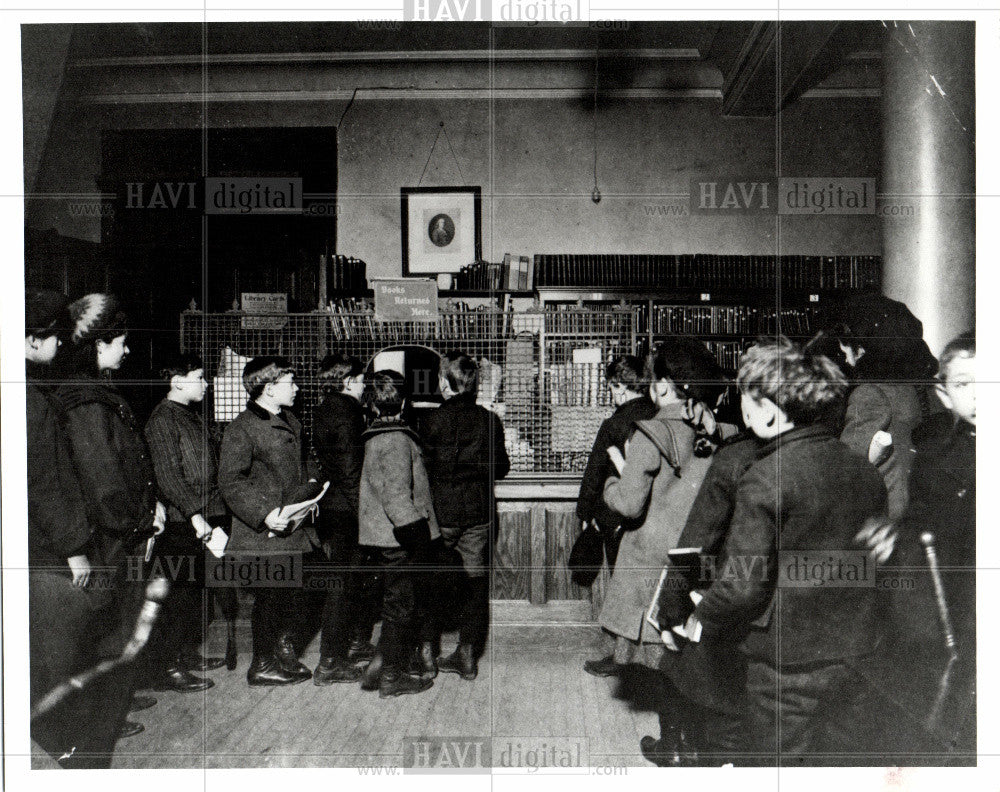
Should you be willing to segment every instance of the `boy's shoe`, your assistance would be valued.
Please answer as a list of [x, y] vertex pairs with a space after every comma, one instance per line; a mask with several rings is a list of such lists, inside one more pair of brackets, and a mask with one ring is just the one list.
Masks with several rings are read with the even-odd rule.
[[180, 660], [188, 671], [206, 672], [220, 668], [225, 664], [224, 658], [218, 657], [204, 657], [198, 651], [187, 653], [182, 653]]
[[355, 662], [368, 662], [375, 656], [376, 648], [369, 642], [363, 639], [356, 638], [351, 641], [348, 651], [348, 660]]
[[339, 658], [323, 657], [319, 662], [313, 674], [313, 684], [317, 686], [325, 686], [337, 683], [356, 683], [362, 674], [362, 669]]
[[649, 761], [661, 767], [688, 767], [699, 766], [699, 757], [696, 749], [688, 743], [687, 738], [682, 729], [671, 729], [666, 737], [662, 737], [658, 740], [649, 735], [643, 736], [640, 741], [640, 749], [644, 757]]
[[369, 691], [379, 690], [383, 667], [383, 656], [377, 651], [362, 673], [360, 686], [362, 690]]
[[144, 731], [144, 726], [140, 723], [128, 721], [123, 721], [118, 732], [118, 739], [122, 739], [136, 735]]
[[383, 671], [379, 685], [379, 697], [384, 698], [409, 694], [418, 694], [432, 687], [433, 683], [430, 679], [423, 679], [394, 669]]
[[155, 679], [150, 685], [150, 689], [159, 692], [165, 692], [172, 691], [181, 693], [202, 691], [211, 688], [215, 684], [212, 680], [196, 676], [190, 673], [184, 666], [177, 664], [165, 668], [160, 676]]
[[140, 711], [151, 708], [157, 704], [157, 700], [152, 696], [134, 695], [129, 705], [128, 712], [131, 713]]
[[427, 641], [423, 641], [416, 649], [414, 654], [411, 672], [423, 679], [429, 680], [436, 678], [438, 671], [438, 666], [434, 654], [434, 646], [432, 642]]
[[288, 674], [299, 677], [303, 680], [312, 678], [313, 674], [305, 665], [299, 662], [294, 643], [290, 635], [284, 634], [278, 640], [276, 648], [277, 661], [282, 669]]
[[472, 644], [460, 644], [453, 653], [442, 659], [437, 663], [438, 669], [443, 672], [459, 674], [465, 680], [473, 680], [477, 677], [478, 669]]
[[604, 677], [617, 676], [621, 673], [623, 668], [622, 664], [616, 663], [612, 654], [598, 660], [587, 660], [583, 665], [583, 669], [590, 674], [599, 677]]
[[294, 675], [285, 671], [274, 657], [254, 657], [247, 672], [247, 681], [250, 686], [280, 686], [301, 683], [305, 679], [299, 675]]

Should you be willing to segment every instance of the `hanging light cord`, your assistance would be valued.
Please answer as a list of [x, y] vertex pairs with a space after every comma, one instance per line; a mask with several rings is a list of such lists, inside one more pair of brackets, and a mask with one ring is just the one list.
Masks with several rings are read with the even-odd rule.
[[594, 188], [595, 194], [598, 190], [598, 181], [597, 168], [598, 158], [597, 135], [597, 114], [598, 92], [598, 79], [599, 49], [595, 49], [594, 74], [593, 101], [592, 133], [593, 147], [593, 162]]

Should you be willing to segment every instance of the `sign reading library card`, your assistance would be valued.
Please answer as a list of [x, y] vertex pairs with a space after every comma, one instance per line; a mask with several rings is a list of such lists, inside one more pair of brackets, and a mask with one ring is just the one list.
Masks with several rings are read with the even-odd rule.
[[375, 321], [438, 321], [438, 295], [436, 282], [429, 279], [402, 278], [400, 279], [380, 279], [373, 282], [375, 305]]
[[284, 328], [287, 323], [287, 293], [241, 293], [241, 308], [244, 314], [241, 320], [241, 329], [270, 330], [279, 330]]

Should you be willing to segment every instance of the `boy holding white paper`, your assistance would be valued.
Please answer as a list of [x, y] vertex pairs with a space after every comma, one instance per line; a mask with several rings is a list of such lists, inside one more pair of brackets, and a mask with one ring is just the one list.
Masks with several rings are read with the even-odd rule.
[[222, 658], [203, 658], [197, 650], [203, 639], [202, 605], [205, 577], [205, 546], [221, 528], [226, 512], [217, 484], [217, 454], [214, 440], [206, 427], [200, 408], [207, 388], [202, 361], [196, 355], [182, 354], [174, 357], [160, 372], [171, 388], [166, 397], [155, 407], [145, 428], [145, 434], [155, 472], [160, 500], [168, 507], [165, 533], [156, 538], [151, 559], [154, 569], [170, 578], [171, 589], [149, 650], [159, 666], [154, 669], [154, 688], [184, 692], [203, 690], [212, 686], [211, 681], [194, 676], [189, 672], [214, 670], [223, 664]]

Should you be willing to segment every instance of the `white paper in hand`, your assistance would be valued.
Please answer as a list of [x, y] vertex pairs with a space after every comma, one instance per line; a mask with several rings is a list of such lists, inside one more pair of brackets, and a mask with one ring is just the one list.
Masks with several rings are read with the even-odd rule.
[[228, 536], [225, 531], [217, 527], [213, 529], [210, 539], [205, 545], [215, 558], [221, 558], [223, 555], [228, 542]]

